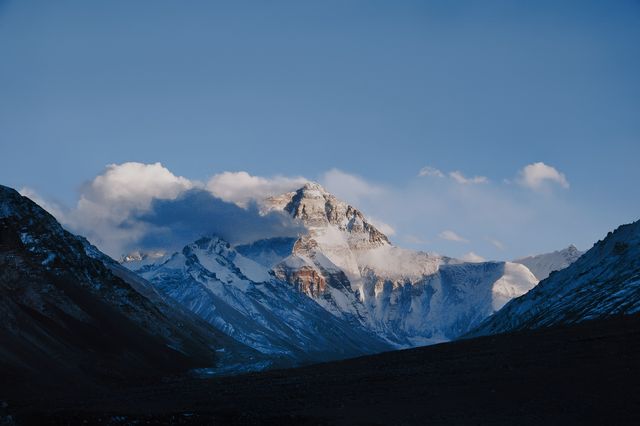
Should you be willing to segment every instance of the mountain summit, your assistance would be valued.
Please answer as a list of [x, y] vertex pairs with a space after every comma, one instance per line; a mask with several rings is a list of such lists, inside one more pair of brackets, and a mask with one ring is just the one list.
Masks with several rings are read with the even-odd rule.
[[549, 253], [526, 257], [514, 260], [513, 262], [522, 264], [528, 267], [538, 280], [542, 280], [548, 277], [552, 272], [561, 270], [567, 267], [577, 260], [584, 252], [578, 250], [573, 244], [564, 249], [550, 253]]
[[347, 242], [351, 248], [369, 248], [389, 244], [388, 238], [371, 224], [359, 210], [340, 200], [328, 192], [318, 183], [311, 182], [306, 184], [298, 190], [273, 197], [268, 198], [263, 201], [264, 211], [280, 210], [289, 213], [293, 218], [301, 221], [309, 231], [312, 237], [319, 237], [326, 234], [325, 230], [331, 226], [348, 235]]

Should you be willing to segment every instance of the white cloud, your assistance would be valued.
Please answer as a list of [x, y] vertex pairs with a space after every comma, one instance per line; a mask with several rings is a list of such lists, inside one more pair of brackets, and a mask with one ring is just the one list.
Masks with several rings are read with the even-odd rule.
[[[214, 175], [206, 185], [174, 174], [160, 164], [125, 163], [107, 166], [104, 172], [81, 187], [80, 199], [74, 209], [62, 208], [39, 197], [27, 187], [20, 191], [42, 205], [71, 230], [85, 236], [104, 251], [117, 257], [130, 248], [153, 248], [148, 237], [165, 230], [167, 238], [173, 235], [169, 232], [174, 225], [181, 227], [182, 237], [198, 230], [189, 222], [220, 223], [216, 230], [233, 222], [233, 216], [241, 216], [253, 225], [246, 234], [258, 235], [258, 224], [282, 235], [293, 229], [291, 224], [277, 218], [262, 218], [267, 221], [254, 220], [251, 201], [297, 189], [309, 180], [303, 177], [278, 176], [271, 178], [253, 176], [246, 172], [227, 172]], [[416, 176], [403, 185], [381, 185], [334, 168], [321, 175], [319, 180], [329, 191], [358, 208], [386, 235], [400, 235], [400, 239], [408, 244], [421, 245], [426, 243], [422, 235], [438, 235], [440, 239], [429, 242], [431, 250], [446, 253], [448, 245], [445, 241], [468, 243], [467, 250], [479, 250], [461, 235], [470, 235], [480, 229], [487, 233], [485, 241], [508, 254], [504, 243], [487, 236], [496, 235], [504, 236], [509, 251], [527, 251], [527, 241], [541, 233], [522, 235], [524, 229], [544, 230], [553, 225], [560, 213], [566, 216], [574, 210], [551, 199], [549, 203], [541, 203], [533, 197], [522, 198], [519, 192], [501, 182], [493, 183], [480, 176], [469, 178], [456, 171], [439, 180], [442, 184], [425, 186], [424, 180]], [[512, 183], [536, 183], [529, 166]], [[471, 183], [487, 183], [483, 185], [467, 185], [447, 184], [448, 180]], [[457, 233], [449, 229], [439, 233], [447, 223], [455, 224]], [[206, 197], [210, 194], [229, 202], [218, 200], [216, 204]], [[547, 177], [541, 180], [546, 183], [562, 183]], [[200, 215], [190, 214], [189, 209], [199, 211]], [[138, 241], [146, 241], [148, 245], [138, 246]]]
[[153, 244], [186, 244], [188, 238], [194, 239], [211, 232], [218, 234], [231, 241], [254, 237], [261, 238], [296, 235], [298, 230], [289, 217], [280, 217], [276, 214], [260, 215], [256, 209], [246, 208], [249, 201], [294, 189], [305, 183], [307, 179], [278, 177], [270, 179], [252, 176], [245, 172], [227, 172], [216, 175], [205, 185], [174, 174], [160, 164], [125, 163], [108, 165], [104, 172], [82, 186], [79, 200], [76, 206], [58, 219], [71, 230], [85, 236], [102, 250], [116, 258], [134, 248], [152, 248]]
[[444, 173], [438, 169], [430, 166], [426, 166], [419, 170], [418, 176], [423, 177], [435, 177], [442, 178], [444, 177]]
[[428, 243], [428, 241], [421, 238], [415, 235], [409, 234], [407, 234], [401, 239], [405, 242], [411, 244], [420, 245]]
[[[378, 200], [386, 194], [387, 190], [383, 187], [369, 182], [357, 175], [347, 173], [335, 168], [326, 172], [321, 176], [320, 183], [324, 186], [326, 190], [340, 199], [345, 201], [357, 208], [362, 209], [364, 204], [371, 200]], [[368, 221], [387, 236], [393, 236], [396, 232], [395, 228], [391, 225], [377, 218], [371, 217], [363, 211]]]
[[107, 207], [112, 204], [133, 209], [146, 209], [153, 198], [164, 199], [174, 199], [181, 193], [194, 187], [194, 183], [186, 178], [174, 175], [160, 163], [148, 164], [129, 162], [128, 163], [108, 165], [104, 173], [96, 177], [84, 187], [81, 201], [85, 200], [94, 203], [98, 203]]
[[277, 195], [298, 189], [310, 180], [300, 177], [291, 177], [278, 176], [271, 178], [266, 178], [258, 176], [254, 176], [244, 171], [238, 172], [225, 172], [215, 175], [207, 182], [206, 187], [212, 194], [226, 201], [232, 202], [240, 206], [245, 207], [251, 201], [258, 201], [263, 199], [268, 196]]
[[395, 235], [396, 231], [392, 226], [375, 218], [373, 218], [367, 215], [367, 219], [369, 223], [370, 223], [380, 231], [387, 236], [391, 236]]
[[92, 242], [108, 253], [117, 256], [121, 254], [119, 251], [128, 244], [141, 238], [149, 230], [145, 224], [131, 220], [132, 216], [148, 211], [154, 199], [165, 200], [175, 199], [183, 193], [199, 185], [184, 177], [176, 176], [159, 163], [149, 164], [129, 162], [128, 163], [108, 165], [103, 173], [82, 187], [80, 198], [75, 208], [59, 219], [73, 230], [85, 236]]
[[445, 230], [438, 234], [438, 237], [444, 240], [463, 243], [468, 243], [469, 241], [451, 230]]
[[473, 252], [469, 252], [461, 257], [461, 261], [462, 260], [466, 262], [476, 263], [483, 262], [487, 259]]
[[[462, 172], [457, 170], [448, 173], [448, 176], [452, 179], [461, 184], [477, 184], [488, 183], [489, 181], [487, 177], [483, 176], [466, 177]], [[419, 170], [418, 177], [433, 177], [442, 178], [446, 175], [440, 170], [436, 168], [430, 166], [426, 166]]]
[[566, 178], [565, 175], [553, 167], [541, 162], [537, 162], [525, 166], [520, 172], [518, 182], [522, 185], [536, 191], [544, 190], [549, 183], [557, 184], [566, 189], [569, 188], [569, 183]]
[[368, 182], [364, 179], [356, 175], [347, 173], [337, 169], [332, 169], [322, 175], [320, 183], [331, 193], [356, 207], [365, 199], [380, 196], [386, 194], [386, 189], [381, 186]]
[[495, 247], [499, 250], [504, 250], [505, 248], [505, 244], [500, 241], [495, 239], [487, 238], [488, 243], [489, 242]]
[[488, 178], [484, 176], [476, 176], [468, 178], [463, 175], [460, 171], [454, 171], [449, 173], [449, 176], [457, 182], [461, 184], [481, 184], [489, 182]]

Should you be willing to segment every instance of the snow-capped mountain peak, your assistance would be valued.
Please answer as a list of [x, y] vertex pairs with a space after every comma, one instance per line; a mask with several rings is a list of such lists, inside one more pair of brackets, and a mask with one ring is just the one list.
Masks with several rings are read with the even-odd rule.
[[334, 228], [348, 235], [348, 243], [353, 246], [376, 246], [389, 244], [388, 238], [370, 223], [360, 211], [347, 203], [338, 199], [327, 191], [320, 185], [312, 181], [297, 190], [265, 199], [263, 203], [263, 211], [269, 211], [278, 210], [287, 212], [295, 219], [300, 220], [311, 233], [319, 233], [326, 234], [326, 228]]
[[552, 272], [561, 270], [567, 267], [577, 260], [584, 253], [571, 244], [567, 248], [549, 253], [526, 257], [514, 260], [513, 262], [522, 264], [528, 267], [538, 280], [542, 280], [548, 277]]

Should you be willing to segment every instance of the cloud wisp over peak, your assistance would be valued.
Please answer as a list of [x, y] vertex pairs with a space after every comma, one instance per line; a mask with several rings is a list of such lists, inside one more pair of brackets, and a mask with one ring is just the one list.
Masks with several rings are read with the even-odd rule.
[[486, 261], [487, 260], [483, 257], [479, 255], [474, 252], [469, 252], [467, 253], [461, 257], [461, 260], [471, 263], [478, 263]]
[[295, 190], [299, 188], [310, 180], [302, 177], [291, 177], [277, 176], [270, 178], [251, 175], [245, 171], [233, 172], [229, 171], [217, 174], [210, 178], [206, 185], [206, 189], [216, 196], [226, 201], [235, 203], [240, 206], [246, 206], [252, 201], [256, 201], [268, 196], [278, 195], [287, 192]]
[[451, 230], [444, 230], [437, 235], [441, 239], [454, 242], [463, 243], [469, 243], [469, 240], [461, 236], [457, 233]]
[[489, 179], [484, 176], [478, 176], [468, 177], [464, 175], [461, 171], [457, 170], [452, 171], [446, 174], [440, 170], [434, 167], [430, 166], [425, 166], [419, 170], [418, 177], [428, 177], [443, 178], [448, 176], [452, 180], [457, 183], [466, 185], [469, 184], [481, 184], [488, 183]]
[[449, 173], [449, 176], [458, 183], [463, 184], [482, 184], [490, 182], [487, 177], [483, 176], [465, 177], [460, 171], [454, 171]]
[[426, 166], [419, 170], [418, 175], [420, 177], [436, 177], [441, 178], [445, 177], [444, 173], [440, 170], [436, 168], [430, 166]]

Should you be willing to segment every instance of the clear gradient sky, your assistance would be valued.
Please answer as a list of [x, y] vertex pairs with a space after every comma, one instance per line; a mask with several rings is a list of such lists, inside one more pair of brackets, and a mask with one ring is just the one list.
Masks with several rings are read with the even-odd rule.
[[[583, 249], [617, 225], [640, 218], [640, 1], [493, 1], [473, 2], [425, 1], [220, 2], [212, 1], [0, 1], [0, 183], [18, 188], [28, 187], [44, 197], [72, 207], [82, 184], [102, 173], [107, 164], [131, 161], [162, 164], [176, 175], [203, 181], [223, 171], [245, 171], [257, 176], [303, 176], [330, 184], [337, 170], [375, 188], [385, 188], [375, 196], [364, 196], [334, 182], [334, 189], [395, 229], [394, 242], [458, 256], [472, 252], [487, 258], [506, 258], [563, 247], [573, 242]], [[541, 192], [517, 184], [523, 166], [541, 161], [565, 175], [569, 188], [555, 184]], [[486, 177], [487, 182], [461, 184], [448, 173]], [[445, 176], [416, 176], [425, 165], [439, 169]], [[444, 201], [435, 214], [429, 207], [434, 197]], [[441, 238], [448, 229], [466, 241]], [[508, 222], [508, 215], [526, 216], [526, 220]], [[500, 240], [502, 249], [486, 241]]]

